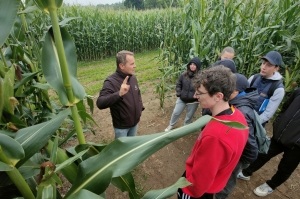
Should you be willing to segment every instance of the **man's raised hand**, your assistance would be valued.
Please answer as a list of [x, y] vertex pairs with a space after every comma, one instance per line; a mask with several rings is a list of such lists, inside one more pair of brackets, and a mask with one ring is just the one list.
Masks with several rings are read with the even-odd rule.
[[123, 82], [120, 89], [119, 93], [119, 97], [120, 95], [121, 97], [126, 94], [129, 90], [130, 89], [130, 85], [127, 85], [127, 83], [129, 76], [126, 76], [126, 77]]

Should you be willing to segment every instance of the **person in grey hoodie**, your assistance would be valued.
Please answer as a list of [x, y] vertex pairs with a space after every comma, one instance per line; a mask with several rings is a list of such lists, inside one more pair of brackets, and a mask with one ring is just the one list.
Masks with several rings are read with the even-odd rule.
[[[260, 96], [254, 108], [258, 113], [260, 117], [262, 125], [265, 125], [268, 120], [272, 118], [283, 98], [285, 93], [284, 86], [282, 83], [278, 84], [278, 85], [274, 92], [272, 96], [268, 96], [268, 92], [272, 85], [274, 81], [280, 80], [283, 78], [278, 71], [280, 66], [282, 65], [282, 57], [279, 52], [273, 51], [269, 51], [265, 56], [261, 57], [262, 62], [259, 75], [254, 75], [249, 78], [248, 81], [251, 87], [256, 88]], [[266, 105], [265, 106], [264, 110], [262, 105]], [[256, 79], [255, 76], [259, 76]], [[269, 103], [263, 103], [267, 101]], [[254, 82], [251, 81], [254, 80]]]
[[181, 74], [176, 84], [176, 96], [178, 97], [176, 103], [175, 107], [172, 114], [169, 126], [164, 131], [168, 131], [173, 129], [173, 127], [177, 122], [181, 114], [184, 110], [186, 107], [186, 116], [184, 121], [184, 125], [186, 125], [192, 122], [192, 118], [198, 107], [197, 99], [194, 98], [195, 91], [193, 87], [192, 80], [195, 75], [200, 71], [201, 63], [200, 59], [197, 57], [193, 57], [187, 65], [187, 70]]
[[223, 190], [215, 194], [215, 199], [223, 199], [227, 198], [234, 189], [236, 185], [237, 181], [237, 176], [239, 172], [243, 169], [247, 168], [251, 163], [255, 161], [258, 155], [258, 146], [256, 140], [255, 133], [254, 135], [255, 129], [255, 122], [254, 107], [259, 96], [256, 90], [249, 88], [249, 84], [246, 77], [243, 75], [236, 73], [236, 88], [234, 92], [230, 96], [229, 104], [232, 105], [241, 111], [245, 117], [249, 128], [249, 136], [247, 142], [240, 159], [238, 163], [232, 173], [226, 185]]

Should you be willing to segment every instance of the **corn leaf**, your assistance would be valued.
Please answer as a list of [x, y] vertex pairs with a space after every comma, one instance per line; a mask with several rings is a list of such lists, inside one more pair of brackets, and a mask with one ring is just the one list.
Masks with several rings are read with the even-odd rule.
[[37, 6], [38, 7], [42, 10], [43, 10], [48, 13], [49, 13], [49, 9], [55, 9], [55, 10], [61, 7], [63, 0], [34, 0]]
[[[50, 85], [54, 88], [57, 93], [62, 104], [67, 106], [71, 105], [68, 99], [65, 87], [64, 86], [62, 75], [57, 52], [55, 45], [54, 39], [49, 32], [48, 32], [45, 38], [45, 43], [43, 47], [42, 54], [42, 68], [45, 78]], [[76, 51], [75, 46], [70, 36], [65, 28], [61, 28], [61, 32], [68, 66], [72, 87], [75, 99], [75, 103], [76, 103], [84, 98], [86, 94], [82, 85], [78, 82], [77, 77], [77, 68]]]
[[[0, 161], [0, 171], [12, 171], [13, 169], [13, 167]], [[1, 145], [0, 148], [1, 150]]]
[[105, 147], [99, 155], [96, 155], [84, 161], [80, 164], [76, 180], [67, 195], [70, 196], [82, 189], [86, 189], [98, 194], [104, 192], [113, 177], [121, 176], [131, 171], [135, 167], [151, 155], [169, 143], [183, 136], [200, 130], [212, 118], [207, 115], [190, 124], [172, 131], [142, 136], [118, 138]]
[[2, 78], [0, 76], [0, 122], [1, 120], [3, 107], [4, 103], [4, 99], [3, 90], [4, 89], [3, 86]]
[[44, 147], [53, 134], [54, 134], [66, 117], [70, 114], [70, 109], [65, 109], [67, 110], [62, 111], [56, 116], [52, 119], [50, 121], [46, 122], [19, 130], [16, 134], [15, 140], [21, 144], [25, 152], [25, 158], [24, 158], [20, 161], [18, 163], [17, 167], [22, 165], [24, 163], [37, 152], [43, 147]]
[[30, 160], [29, 160], [26, 162], [20, 167], [18, 169], [24, 179], [28, 179], [30, 178], [38, 175], [40, 171], [40, 165], [34, 163]]
[[39, 72], [34, 72], [36, 73], [27, 73], [22, 75], [22, 80], [19, 82], [15, 84], [14, 89], [17, 89], [21, 86], [32, 80]]
[[3, 104], [4, 102], [3, 109], [5, 110], [11, 114], [13, 115], [14, 113], [14, 105], [10, 99], [13, 97], [14, 97], [14, 92], [13, 88], [15, 75], [15, 68], [13, 67], [11, 67], [9, 71], [6, 74], [4, 78], [3, 87], [5, 90], [3, 94]]
[[181, 177], [176, 183], [171, 186], [168, 187], [164, 189], [158, 190], [152, 190], [146, 193], [142, 199], [163, 199], [168, 198], [175, 194], [177, 192], [178, 188], [182, 188], [187, 186], [190, 185], [191, 185], [191, 183], [187, 181], [184, 177]]
[[136, 192], [134, 180], [132, 175], [130, 172], [126, 174], [118, 177], [112, 178], [112, 182], [111, 183], [122, 191], [122, 192], [127, 191], [129, 194], [130, 199], [135, 199], [135, 198], [139, 199], [141, 198], [137, 192]]
[[88, 199], [86, 198], [91, 199], [104, 199], [104, 198], [89, 191], [84, 189], [83, 189], [79, 191], [75, 194], [67, 198], [70, 199], [77, 199], [82, 198], [84, 199], [84, 198]]
[[0, 31], [0, 47], [2, 47], [2, 46], [9, 35], [12, 28], [17, 15], [17, 12], [21, 1], [19, 0], [1, 0], [0, 3]]
[[2, 134], [0, 134], [0, 144], [2, 151], [9, 160], [11, 164], [11, 165], [15, 166], [17, 162], [25, 156], [24, 151], [21, 145], [16, 141], [12, 138], [6, 135]]
[[215, 120], [219, 122], [225, 124], [223, 125], [229, 126], [233, 128], [244, 130], [244, 129], [248, 129], [248, 127], [242, 124], [242, 123], [230, 121], [220, 120], [216, 118], [213, 117], [212, 120]]

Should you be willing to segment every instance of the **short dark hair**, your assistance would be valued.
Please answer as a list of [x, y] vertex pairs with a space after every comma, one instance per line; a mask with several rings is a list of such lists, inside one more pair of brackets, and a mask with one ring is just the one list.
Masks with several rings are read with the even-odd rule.
[[199, 90], [197, 89], [202, 85], [204, 86], [210, 96], [212, 96], [217, 93], [219, 92], [223, 93], [224, 97], [223, 98], [224, 101], [228, 101], [231, 94], [235, 91], [236, 87], [236, 77], [234, 73], [232, 73], [230, 69], [223, 66], [216, 66], [204, 70], [193, 78], [193, 86], [195, 90]]
[[235, 54], [235, 52], [233, 48], [229, 46], [228, 46], [223, 49], [221, 54], [224, 54], [226, 52], [233, 54]]
[[120, 63], [126, 64], [127, 63], [126, 56], [126, 55], [130, 55], [134, 56], [134, 53], [130, 51], [123, 50], [119, 52], [116, 54], [116, 63], [118, 68]]

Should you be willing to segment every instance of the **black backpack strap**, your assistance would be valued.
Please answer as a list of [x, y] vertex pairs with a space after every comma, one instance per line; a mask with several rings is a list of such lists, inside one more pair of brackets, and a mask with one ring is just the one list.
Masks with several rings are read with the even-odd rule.
[[274, 93], [274, 92], [277, 88], [282, 82], [281, 80], [277, 80], [273, 81], [271, 86], [267, 94], [270, 99], [271, 97]]
[[252, 86], [256, 80], [259, 76], [260, 74], [259, 73], [254, 75], [252, 80], [250, 84], [250, 87], [252, 87]]

